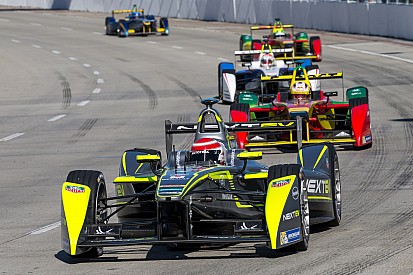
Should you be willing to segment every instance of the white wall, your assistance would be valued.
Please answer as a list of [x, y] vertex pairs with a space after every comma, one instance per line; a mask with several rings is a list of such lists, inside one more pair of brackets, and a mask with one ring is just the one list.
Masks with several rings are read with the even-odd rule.
[[397, 5], [333, 2], [308, 2], [269, 0], [0, 0], [0, 5], [29, 7], [49, 9], [64, 9], [99, 12], [109, 12], [114, 9], [129, 9], [134, 3], [145, 9], [146, 13], [170, 17], [217, 21], [265, 24], [272, 22], [274, 18], [281, 18], [283, 22], [293, 24], [297, 27], [340, 32], [385, 36], [413, 40], [413, 5]]

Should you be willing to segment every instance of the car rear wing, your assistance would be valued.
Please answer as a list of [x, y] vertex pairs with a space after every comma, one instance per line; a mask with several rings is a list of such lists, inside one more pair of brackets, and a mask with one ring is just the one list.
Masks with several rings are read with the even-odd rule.
[[252, 50], [238, 51], [234, 51], [234, 55], [236, 56], [255, 55], [255, 54], [268, 53], [272, 52], [273, 54], [292, 53], [293, 53], [293, 49], [291, 48], [284, 48], [280, 49], [272, 49], [272, 51], [268, 50], [270, 49], [260, 50]]
[[312, 60], [318, 57], [314, 55], [305, 55], [301, 56], [295, 55], [294, 52], [292, 56], [277, 57], [276, 59], [279, 60], [290, 61], [294, 62], [298, 60], [301, 60], [308, 59]]
[[[266, 30], [271, 29], [271, 30], [275, 27], [272, 25], [268, 25], [266, 26], [251, 26], [250, 29], [251, 36], [252, 36], [252, 32], [254, 31], [261, 30]], [[282, 25], [283, 30], [288, 28], [293, 30], [294, 29], [294, 25], [290, 24], [286, 25]]]
[[123, 14], [127, 13], [138, 12], [142, 14], [144, 14], [144, 9], [139, 9], [137, 10], [112, 10], [112, 15], [114, 16], [116, 14]]
[[[326, 73], [322, 74], [308, 75], [308, 79], [311, 80], [317, 80], [334, 79], [338, 78], [342, 79], [343, 77], [343, 72], [340, 72], [336, 73]], [[261, 81], [274, 81], [272, 82], [281, 81], [288, 81], [293, 79], [293, 75], [283, 75], [279, 76], [263, 76], [261, 77]], [[301, 80], [305, 80], [305, 76], [297, 76], [296, 75], [295, 80], [299, 81]]]
[[[297, 143], [299, 150], [302, 146], [302, 118], [298, 115], [295, 120], [264, 121], [250, 122], [225, 122], [225, 127], [228, 132], [272, 132], [293, 131], [297, 132]], [[173, 139], [173, 134], [185, 134], [196, 133], [198, 125], [197, 123], [178, 123], [174, 124], [169, 120], [165, 120], [165, 132], [166, 148], [167, 154], [172, 151]], [[205, 127], [211, 129], [218, 129], [218, 124], [206, 124]]]

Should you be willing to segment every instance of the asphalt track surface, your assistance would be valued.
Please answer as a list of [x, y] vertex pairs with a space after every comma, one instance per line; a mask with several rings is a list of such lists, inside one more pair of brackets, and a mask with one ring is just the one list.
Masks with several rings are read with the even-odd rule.
[[[412, 116], [413, 96], [413, 43], [383, 38], [343, 35], [335, 33], [319, 33], [324, 43], [321, 72], [345, 71], [345, 87], [364, 85], [369, 87], [374, 144], [371, 149], [358, 151], [338, 147], [342, 177], [343, 219], [339, 227], [329, 229], [313, 228], [308, 251], [294, 254], [283, 253], [273, 254], [261, 244], [245, 244], [189, 251], [172, 251], [163, 246], [143, 246], [120, 248], [108, 248], [100, 259], [74, 260], [65, 255], [60, 246], [60, 188], [68, 172], [74, 169], [95, 169], [104, 172], [110, 192], [114, 192], [110, 182], [117, 175], [119, 160], [123, 150], [135, 147], [152, 147], [164, 151], [164, 119], [178, 122], [194, 122], [201, 107], [198, 98], [217, 95], [217, 63], [224, 59], [233, 61], [233, 52], [238, 46], [239, 34], [247, 32], [247, 25], [177, 20], [171, 20], [171, 36], [136, 37], [123, 39], [103, 35], [105, 14], [41, 11], [9, 11], [0, 11], [0, 208], [0, 274], [115, 274], [352, 274], [360, 272], [367, 274], [411, 274], [413, 270], [413, 202], [412, 157], [413, 147]], [[262, 161], [267, 164], [295, 162], [296, 154], [270, 150]], [[188, 147], [192, 139], [184, 137], [176, 140], [177, 147]], [[224, 117], [228, 117], [228, 105], [218, 105]], [[341, 89], [339, 84], [327, 84], [324, 88]]]

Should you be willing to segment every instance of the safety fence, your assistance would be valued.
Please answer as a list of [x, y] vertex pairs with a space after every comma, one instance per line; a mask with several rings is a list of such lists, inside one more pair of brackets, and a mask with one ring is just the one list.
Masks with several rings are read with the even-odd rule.
[[261, 24], [268, 24], [273, 22], [274, 18], [281, 18], [283, 22], [297, 26], [295, 27], [338, 32], [382, 36], [413, 40], [413, 5], [408, 5], [412, 0], [358, 0], [364, 2], [348, 1], [315, 1], [309, 0], [297, 1], [261, 0], [0, 0], [0, 5], [31, 7], [49, 9], [64, 9], [97, 12], [109, 12], [114, 9], [129, 9], [134, 3], [145, 10], [146, 14], [151, 14], [169, 17], [201, 20]]

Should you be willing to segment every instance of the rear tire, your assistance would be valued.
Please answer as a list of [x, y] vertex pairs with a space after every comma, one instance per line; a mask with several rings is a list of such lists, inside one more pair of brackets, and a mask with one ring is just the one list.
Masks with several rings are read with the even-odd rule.
[[284, 164], [282, 165], [275, 165], [270, 167], [268, 173], [268, 179], [269, 183], [272, 179], [274, 179], [291, 175], [297, 175], [299, 180], [300, 200], [301, 231], [303, 236], [303, 240], [302, 241], [291, 246], [288, 248], [297, 251], [306, 251], [308, 247], [310, 231], [309, 222], [309, 210], [308, 195], [306, 183], [302, 169], [299, 164]]
[[[105, 218], [107, 217], [106, 206], [106, 201], [101, 200], [107, 198], [107, 194], [105, 182], [104, 177], [102, 173], [98, 171], [88, 170], [74, 170], [69, 173], [66, 180], [68, 182], [76, 183], [88, 186], [91, 190], [88, 207], [85, 219], [85, 224], [91, 224], [106, 223]], [[103, 253], [103, 247], [92, 247], [90, 248], [86, 248], [85, 252], [75, 256], [82, 257], [93, 257], [93, 258], [101, 256]]]
[[[245, 40], [251, 40], [251, 51], [253, 46], [252, 37], [248, 35], [241, 35], [239, 43], [239, 50], [242, 51], [247, 50], [243, 48], [245, 47], [244, 46]], [[243, 55], [245, 56], [240, 56], [241, 63], [242, 62], [251, 62], [252, 60], [252, 56], [248, 56]]]
[[333, 195], [333, 199], [334, 219], [328, 222], [327, 225], [333, 227], [337, 226], [340, 224], [341, 220], [342, 207], [341, 206], [341, 185], [340, 174], [338, 157], [334, 149], [333, 145], [329, 146], [329, 150], [332, 150], [333, 154], [331, 154], [329, 162], [333, 164], [330, 168], [331, 169], [332, 181], [331, 188], [332, 186]]

